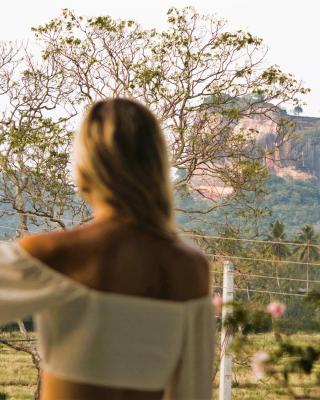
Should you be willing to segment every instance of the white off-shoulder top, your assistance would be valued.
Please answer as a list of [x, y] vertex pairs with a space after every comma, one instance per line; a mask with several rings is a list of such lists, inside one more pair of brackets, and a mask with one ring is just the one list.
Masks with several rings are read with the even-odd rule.
[[1, 242], [0, 247], [0, 325], [33, 315], [38, 337], [38, 347], [41, 359], [41, 367], [57, 376], [77, 382], [113, 387], [152, 391], [165, 390], [165, 399], [180, 400], [212, 400], [213, 345], [214, 339], [214, 320], [212, 302], [209, 296], [182, 302], [154, 299], [129, 295], [108, 293], [91, 289], [54, 270], [29, 254], [17, 242]]

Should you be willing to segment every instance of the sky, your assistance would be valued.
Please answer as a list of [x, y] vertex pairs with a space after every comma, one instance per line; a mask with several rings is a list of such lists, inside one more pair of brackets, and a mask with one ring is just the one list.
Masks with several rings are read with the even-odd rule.
[[166, 24], [166, 10], [172, 6], [179, 7], [194, 6], [198, 12], [205, 14], [213, 14], [228, 21], [228, 27], [232, 30], [245, 29], [252, 33], [261, 37], [269, 49], [267, 61], [273, 64], [278, 64], [284, 71], [293, 73], [297, 79], [302, 80], [307, 87], [311, 88], [311, 93], [303, 98], [307, 104], [304, 108], [304, 115], [320, 116], [320, 57], [319, 53], [320, 23], [320, 0], [314, 0], [241, 0], [113, 0], [55, 0], [51, 1], [31, 0], [9, 0], [1, 7], [0, 26], [0, 40], [32, 39], [30, 28], [42, 24], [59, 15], [62, 8], [69, 8], [74, 10], [79, 14], [91, 16], [98, 15], [109, 15], [115, 18], [134, 19], [147, 28], [164, 28]]

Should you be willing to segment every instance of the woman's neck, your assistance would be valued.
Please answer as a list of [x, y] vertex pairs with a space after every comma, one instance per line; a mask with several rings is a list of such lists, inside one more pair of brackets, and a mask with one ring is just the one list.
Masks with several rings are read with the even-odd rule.
[[94, 219], [95, 222], [100, 222], [117, 221], [120, 223], [128, 223], [133, 222], [131, 218], [123, 213], [119, 212], [120, 211], [116, 209], [107, 205], [98, 205], [100, 206], [93, 207], [93, 211]]
[[93, 210], [94, 219], [97, 220], [113, 219], [116, 215], [116, 213], [114, 209], [107, 207], [95, 207]]

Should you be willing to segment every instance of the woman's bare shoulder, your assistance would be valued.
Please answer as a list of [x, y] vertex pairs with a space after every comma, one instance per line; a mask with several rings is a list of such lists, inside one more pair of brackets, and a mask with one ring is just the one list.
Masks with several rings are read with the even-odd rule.
[[51, 265], [53, 263], [47, 262], [49, 261], [54, 258], [54, 257], [61, 247], [62, 245], [74, 240], [74, 238], [78, 233], [78, 227], [73, 229], [63, 230], [56, 230], [52, 231], [26, 235], [23, 237], [17, 240], [20, 246], [24, 248], [30, 255], [46, 263]]
[[[144, 272], [145, 280], [150, 272], [150, 263], [154, 264], [154, 267], [151, 280], [156, 286], [156, 282], [162, 282], [164, 290], [169, 298], [180, 301], [201, 297], [209, 294], [209, 262], [206, 256], [200, 248], [179, 238], [173, 241], [159, 240], [149, 235], [132, 230], [128, 230], [118, 234], [107, 232], [101, 234], [100, 230], [90, 226], [84, 229], [80, 227], [64, 231], [58, 231], [29, 235], [19, 239], [19, 243], [29, 254], [55, 269], [67, 274], [74, 270], [73, 264], [77, 265], [78, 274], [81, 266], [82, 270], [86, 271], [86, 263], [93, 269], [91, 261], [92, 257], [96, 259], [101, 253], [101, 259], [106, 260], [110, 256], [104, 251], [107, 246], [110, 250], [110, 255], [116, 256], [116, 260], [121, 261], [121, 266], [128, 264], [129, 271], [137, 267], [140, 272]], [[109, 259], [108, 271], [117, 266], [114, 259]]]
[[178, 239], [170, 246], [169, 257], [165, 268], [168, 278], [168, 284], [170, 291], [173, 295], [179, 297], [180, 300], [185, 300], [204, 296], [209, 293], [210, 265], [208, 258], [202, 250], [195, 245], [188, 243], [181, 239]]

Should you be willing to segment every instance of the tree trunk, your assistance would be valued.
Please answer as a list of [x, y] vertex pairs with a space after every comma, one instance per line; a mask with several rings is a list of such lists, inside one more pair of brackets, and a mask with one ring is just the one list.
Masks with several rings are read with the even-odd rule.
[[19, 330], [22, 335], [26, 338], [27, 336], [27, 331], [23, 321], [22, 320], [18, 320], [16, 321], [19, 327]]

